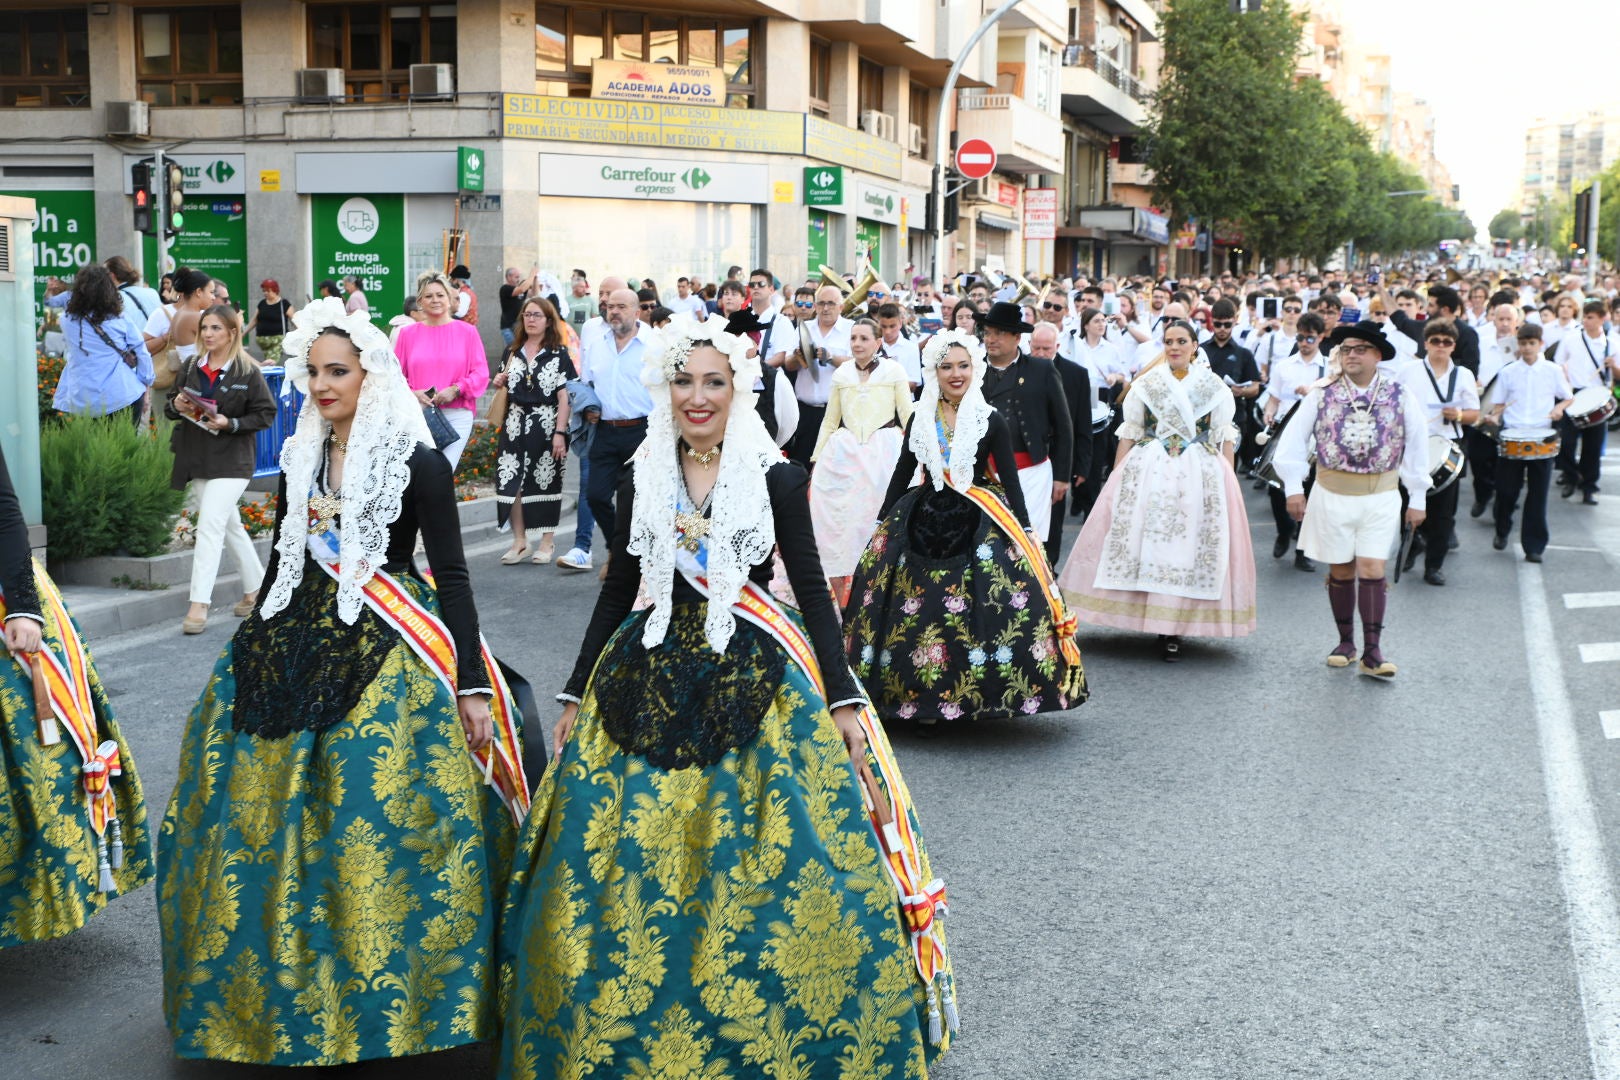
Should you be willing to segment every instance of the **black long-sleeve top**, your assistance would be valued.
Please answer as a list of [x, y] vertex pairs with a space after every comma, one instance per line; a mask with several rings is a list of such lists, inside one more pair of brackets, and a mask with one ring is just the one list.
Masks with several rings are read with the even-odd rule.
[[[452, 635], [458, 658], [457, 689], [461, 692], [491, 688], [491, 680], [481, 657], [478, 621], [463, 547], [451, 468], [443, 454], [421, 443], [410, 458], [411, 478], [403, 499], [399, 516], [389, 527], [389, 540], [382, 569], [394, 576], [405, 573], [421, 576], [414, 563], [415, 540], [420, 532], [428, 564], [432, 571], [440, 607], [440, 617]], [[275, 580], [279, 559], [278, 548], [281, 520], [286, 508], [286, 480], [283, 474], [278, 492], [278, 517], [265, 579], [267, 584]], [[306, 566], [305, 575], [325, 573], [316, 567]], [[267, 591], [261, 589], [258, 604], [262, 605]]]
[[[819, 557], [809, 510], [807, 472], [798, 464], [785, 461], [769, 468], [766, 477], [778, 546], [825, 681], [828, 706], [864, 701], [844, 654], [842, 632]], [[582, 698], [590, 675], [615, 630], [630, 613], [640, 587], [641, 559], [628, 551], [635, 494], [632, 476], [621, 483], [609, 568], [564, 695], [575, 700]], [[702, 602], [702, 596], [677, 572], [673, 585], [671, 603]], [[768, 585], [774, 570], [769, 560], [751, 568], [749, 578], [760, 585]]]
[[[976, 452], [974, 471], [974, 484], [981, 484], [993, 478], [989, 465], [994, 464], [994, 475], [1004, 487], [1006, 502], [1024, 528], [1029, 529], [1029, 517], [1020, 484], [1010, 428], [1000, 412], [992, 410], [987, 431]], [[896, 503], [909, 489], [919, 463], [910, 446], [911, 426], [917, 422], [932, 423], [933, 419], [915, 411], [906, 426], [902, 452], [886, 493], [880, 517], [886, 517]], [[924, 484], [932, 484], [932, 479], [924, 469]]]
[[0, 587], [4, 592], [6, 617], [28, 616], [43, 621], [31, 557], [27, 526], [3, 456], [0, 451]]
[[[1478, 332], [1459, 315], [1454, 317], [1456, 336], [1452, 357], [1454, 363], [1477, 376], [1481, 358]], [[1397, 308], [1392, 308], [1388, 313], [1389, 321], [1402, 333], [1411, 338], [1417, 344], [1417, 355], [1421, 358], [1427, 355], [1424, 343], [1424, 322], [1413, 318]]]

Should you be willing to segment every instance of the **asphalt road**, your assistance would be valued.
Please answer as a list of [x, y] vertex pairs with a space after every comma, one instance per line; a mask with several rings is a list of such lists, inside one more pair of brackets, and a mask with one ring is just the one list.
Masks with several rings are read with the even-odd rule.
[[[1093, 699], [1077, 712], [957, 729], [937, 740], [895, 739], [935, 862], [949, 885], [964, 1034], [934, 1074], [941, 1080], [1187, 1078], [1533, 1078], [1620, 1077], [1620, 924], [1608, 851], [1620, 842], [1620, 744], [1607, 739], [1601, 713], [1620, 737], [1620, 654], [1620, 614], [1620, 481], [1597, 509], [1553, 500], [1553, 549], [1540, 569], [1490, 549], [1487, 524], [1464, 519], [1444, 589], [1407, 578], [1392, 599], [1384, 647], [1402, 673], [1387, 686], [1321, 664], [1335, 637], [1320, 579], [1269, 558], [1272, 524], [1259, 495], [1249, 497], [1260, 570], [1260, 632], [1249, 640], [1188, 646], [1181, 664], [1163, 664], [1151, 637], [1082, 631]], [[85, 929], [64, 940], [0, 952], [0, 1077], [247, 1078], [286, 1072], [174, 1061], [164, 1029], [153, 889], [120, 899]], [[235, 621], [221, 611], [199, 639], [166, 627], [91, 642], [139, 764], [155, 822], [173, 788], [181, 724]], [[499, 567], [489, 546], [473, 554], [483, 628], [499, 652], [546, 694], [563, 682], [596, 591], [596, 578], [529, 566]], [[471, 1048], [430, 1058], [344, 1068], [345, 1077], [490, 1076], [486, 1051]]]

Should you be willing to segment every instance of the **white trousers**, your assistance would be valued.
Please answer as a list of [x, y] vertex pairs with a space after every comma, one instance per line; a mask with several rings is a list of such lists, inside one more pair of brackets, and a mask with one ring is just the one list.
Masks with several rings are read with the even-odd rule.
[[197, 514], [190, 592], [190, 602], [207, 605], [211, 603], [223, 548], [229, 548], [242, 582], [242, 593], [246, 595], [259, 590], [264, 570], [240, 517], [237, 503], [250, 482], [246, 479], [220, 478], [192, 481], [188, 487], [187, 503]]
[[475, 415], [472, 410], [457, 408], [443, 408], [442, 410], [448, 422], [459, 436], [457, 441], [445, 447], [442, 452], [448, 460], [454, 473], [460, 457], [466, 446], [473, 426]]
[[1018, 477], [1032, 529], [1039, 543], [1043, 543], [1048, 535], [1052, 510], [1053, 471], [1050, 458], [1038, 464], [1018, 471]]

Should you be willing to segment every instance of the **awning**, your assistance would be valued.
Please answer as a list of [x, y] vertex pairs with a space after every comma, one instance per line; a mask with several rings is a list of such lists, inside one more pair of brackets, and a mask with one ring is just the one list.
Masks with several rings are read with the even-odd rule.
[[978, 216], [977, 221], [980, 227], [1004, 231], [1018, 231], [1019, 223], [1014, 219], [1001, 217], [996, 215], [982, 213]]

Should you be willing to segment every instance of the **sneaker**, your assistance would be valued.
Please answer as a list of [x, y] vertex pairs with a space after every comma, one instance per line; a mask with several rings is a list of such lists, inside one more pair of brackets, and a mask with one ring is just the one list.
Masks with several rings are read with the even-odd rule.
[[555, 564], [559, 569], [575, 571], [588, 571], [592, 569], [592, 558], [590, 553], [576, 547], [571, 549], [564, 555], [557, 559]]

